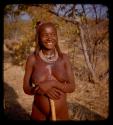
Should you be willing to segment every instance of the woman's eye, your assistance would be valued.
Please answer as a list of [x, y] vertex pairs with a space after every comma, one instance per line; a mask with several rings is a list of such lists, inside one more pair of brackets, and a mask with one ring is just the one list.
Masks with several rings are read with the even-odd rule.
[[52, 37], [55, 37], [57, 35], [55, 34], [51, 34]]
[[56, 36], [56, 34], [52, 34], [52, 36]]
[[44, 34], [43, 37], [48, 37], [48, 35], [46, 34]]
[[50, 37], [48, 36], [54, 37], [57, 35], [55, 34], [43, 34], [43, 37]]

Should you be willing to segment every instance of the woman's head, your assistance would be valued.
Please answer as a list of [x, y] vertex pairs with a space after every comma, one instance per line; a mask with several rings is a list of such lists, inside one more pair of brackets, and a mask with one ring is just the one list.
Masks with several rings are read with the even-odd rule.
[[39, 50], [42, 49], [48, 49], [48, 50], [56, 48], [59, 54], [61, 53], [60, 50], [59, 46], [58, 45], [58, 39], [57, 32], [56, 28], [54, 24], [50, 22], [45, 23], [41, 22], [38, 22], [36, 26], [36, 43], [38, 47], [39, 45]]

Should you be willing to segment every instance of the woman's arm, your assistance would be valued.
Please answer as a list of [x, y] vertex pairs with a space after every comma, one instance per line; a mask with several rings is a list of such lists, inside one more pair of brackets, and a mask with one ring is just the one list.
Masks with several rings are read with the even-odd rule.
[[39, 82], [39, 85], [42, 91], [43, 90], [47, 95], [49, 89], [49, 92], [51, 92], [51, 89], [55, 88], [59, 91], [60, 90], [65, 93], [70, 93], [74, 91], [75, 89], [74, 75], [72, 70], [71, 65], [69, 61], [69, 57], [65, 54], [64, 56], [63, 54], [63, 58], [66, 72], [67, 76], [67, 78], [68, 80], [63, 83], [59, 82], [61, 81], [55, 80], [48, 80], [41, 83], [41, 85]]
[[34, 90], [36, 95], [36, 93], [43, 95], [45, 95], [52, 99], [59, 99], [63, 93], [61, 90], [54, 87], [55, 86], [55, 82], [57, 81], [54, 80], [45, 80], [45, 81], [37, 83], [36, 89]]
[[33, 66], [35, 62], [35, 60], [34, 55], [30, 55], [27, 59], [26, 63], [25, 72], [24, 78], [23, 81], [23, 89], [26, 94], [31, 95], [37, 94], [46, 95], [53, 99], [59, 99], [61, 94], [62, 94], [61, 90], [59, 90], [55, 88], [53, 88], [54, 86], [54, 80], [46, 80], [37, 84], [36, 86], [32, 86], [32, 83], [30, 83], [31, 73], [32, 75]]
[[25, 93], [29, 95], [33, 95], [34, 93], [34, 91], [35, 87], [32, 87], [32, 83], [31, 85], [30, 80], [33, 68], [33, 65], [35, 61], [34, 55], [30, 55], [27, 59], [26, 63], [25, 72], [24, 78], [23, 81], [23, 89]]
[[58, 81], [56, 81], [55, 87], [61, 90], [66, 93], [70, 93], [74, 91], [75, 89], [74, 75], [72, 70], [70, 60], [69, 62], [69, 57], [65, 54], [64, 53], [63, 57], [65, 65], [65, 67], [67, 75], [68, 81], [67, 81], [63, 83], [62, 83]]

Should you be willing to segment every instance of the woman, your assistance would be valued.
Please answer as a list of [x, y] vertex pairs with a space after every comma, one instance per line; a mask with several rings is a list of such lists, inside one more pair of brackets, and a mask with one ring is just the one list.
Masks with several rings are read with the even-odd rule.
[[50, 99], [54, 100], [56, 116], [56, 120], [67, 120], [69, 119], [67, 103], [66, 102], [66, 93], [70, 93], [74, 91], [75, 87], [74, 78], [69, 59], [67, 55], [62, 53], [61, 52], [59, 48], [58, 43], [57, 31], [53, 23], [37, 23], [36, 31], [37, 33], [36, 37], [37, 41], [37, 47], [39, 44], [39, 51], [36, 50], [33, 54], [29, 55], [28, 59], [27, 59], [25, 72], [23, 88], [25, 93], [30, 95], [34, 95], [34, 100], [32, 108], [31, 119], [34, 120], [50, 120], [52, 119], [51, 112]]

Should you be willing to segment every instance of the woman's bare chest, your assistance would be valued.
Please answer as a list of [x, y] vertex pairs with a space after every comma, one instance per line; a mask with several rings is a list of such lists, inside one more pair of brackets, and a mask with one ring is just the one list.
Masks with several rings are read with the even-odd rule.
[[54, 78], [60, 81], [65, 81], [66, 79], [66, 70], [64, 62], [60, 60], [58, 60], [58, 61], [52, 64], [48, 64], [41, 61], [36, 62], [36, 65], [35, 63], [32, 75], [32, 79], [36, 80], [40, 82], [41, 81], [47, 80], [51, 78]]

